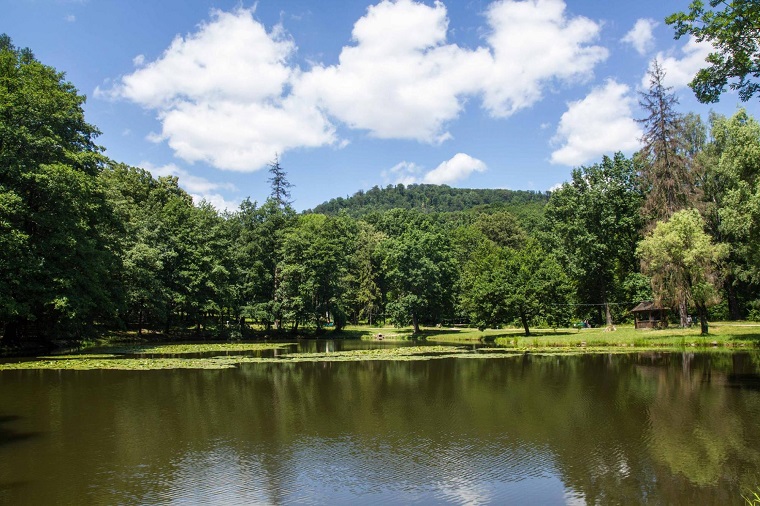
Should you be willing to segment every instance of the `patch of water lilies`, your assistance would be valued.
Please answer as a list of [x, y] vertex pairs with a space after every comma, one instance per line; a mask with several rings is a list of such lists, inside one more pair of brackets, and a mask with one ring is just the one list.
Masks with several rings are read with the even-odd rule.
[[294, 353], [275, 358], [269, 358], [251, 357], [251, 362], [306, 362], [380, 360], [423, 360], [428, 359], [454, 357], [469, 353], [467, 349], [450, 346], [409, 346], [407, 347], [399, 347], [379, 349], [365, 349], [345, 351], [309, 353]]
[[94, 357], [87, 355], [78, 355], [80, 356], [47, 357], [36, 360], [0, 364], [0, 370], [99, 370], [140, 370], [183, 369], [222, 369], [235, 367], [239, 361], [231, 359], [236, 357], [215, 357], [199, 359], [193, 358], [126, 358], [98, 356]]
[[182, 344], [144, 344], [115, 346], [103, 348], [102, 351], [106, 353], [116, 354], [137, 355], [149, 354], [152, 355], [182, 355], [186, 354], [243, 352], [261, 351], [287, 348], [297, 345], [294, 343], [184, 343]]
[[[235, 368], [242, 364], [279, 363], [373, 361], [414, 361], [453, 358], [462, 359], [493, 359], [518, 357], [525, 354], [540, 355], [570, 355], [596, 353], [626, 353], [625, 349], [585, 347], [570, 348], [510, 349], [495, 347], [476, 349], [446, 345], [428, 346], [411, 346], [343, 351], [302, 353], [288, 352], [273, 356], [257, 356], [242, 354], [247, 352], [289, 348], [295, 343], [212, 343], [208, 344], [170, 344], [123, 346], [104, 349], [105, 353], [87, 353], [42, 357], [32, 360], [24, 360], [0, 364], [0, 370], [140, 370], [183, 369], [222, 369]], [[214, 356], [182, 356], [216, 352], [221, 354]]]
[[[514, 356], [514, 353], [495, 353], [479, 354], [464, 348], [449, 346], [421, 346], [314, 353], [288, 353], [274, 357], [259, 357], [247, 355], [225, 355], [209, 357], [200, 357], [152, 356], [159, 354], [171, 355], [192, 354], [214, 351], [223, 352], [233, 351], [234, 345], [215, 345], [168, 345], [123, 347], [110, 349], [113, 353], [49, 356], [31, 360], [0, 364], [0, 370], [44, 369], [57, 370], [149, 370], [172, 369], [225, 369], [248, 363], [284, 363], [313, 362], [415, 360], [425, 360], [447, 358], [495, 358], [499, 356]], [[279, 348], [291, 345], [285, 344], [263, 344], [258, 347], [250, 345], [242, 346], [235, 351], [261, 350]], [[153, 355], [147, 358], [141, 355]]]

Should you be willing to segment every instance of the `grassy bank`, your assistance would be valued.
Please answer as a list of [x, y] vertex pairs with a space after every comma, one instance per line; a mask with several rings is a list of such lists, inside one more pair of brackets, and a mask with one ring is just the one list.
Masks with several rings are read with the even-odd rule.
[[574, 329], [534, 329], [529, 336], [525, 336], [523, 330], [515, 328], [478, 330], [469, 328], [424, 328], [420, 334], [413, 334], [412, 328], [391, 328], [350, 327], [344, 331], [352, 337], [370, 340], [398, 340], [421, 339], [432, 342], [449, 343], [492, 343], [498, 346], [517, 349], [530, 349], [592, 347], [631, 348], [639, 349], [686, 348], [754, 348], [760, 346], [760, 324], [756, 323], [717, 322], [710, 325], [710, 333], [706, 336], [701, 336], [699, 326], [684, 329], [678, 328], [671, 328], [660, 330], [635, 330], [632, 325], [617, 326], [613, 332], [602, 328]]

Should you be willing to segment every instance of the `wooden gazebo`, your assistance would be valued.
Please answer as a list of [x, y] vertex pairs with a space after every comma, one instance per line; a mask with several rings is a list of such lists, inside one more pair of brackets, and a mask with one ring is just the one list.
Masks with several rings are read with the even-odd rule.
[[635, 316], [635, 329], [654, 328], [664, 328], [668, 326], [668, 313], [670, 309], [656, 304], [652, 301], [643, 301], [630, 311]]

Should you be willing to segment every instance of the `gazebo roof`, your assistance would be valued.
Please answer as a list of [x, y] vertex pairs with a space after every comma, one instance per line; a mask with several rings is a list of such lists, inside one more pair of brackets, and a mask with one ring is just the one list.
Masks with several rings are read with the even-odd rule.
[[668, 310], [669, 308], [659, 305], [652, 301], [643, 301], [630, 311], [633, 312], [660, 311]]

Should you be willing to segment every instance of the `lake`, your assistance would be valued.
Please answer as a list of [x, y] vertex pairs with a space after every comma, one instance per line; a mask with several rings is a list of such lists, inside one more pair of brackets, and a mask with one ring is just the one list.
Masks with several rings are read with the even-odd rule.
[[[760, 360], [757, 354], [640, 353], [555, 356], [526, 355], [507, 358], [448, 358], [435, 360], [242, 364], [225, 370], [79, 371], [22, 370], [0, 372], [0, 503], [19, 505], [62, 504], [421, 504], [745, 504], [741, 494], [760, 489]], [[316, 342], [305, 348], [330, 347], [330, 342]]]

